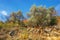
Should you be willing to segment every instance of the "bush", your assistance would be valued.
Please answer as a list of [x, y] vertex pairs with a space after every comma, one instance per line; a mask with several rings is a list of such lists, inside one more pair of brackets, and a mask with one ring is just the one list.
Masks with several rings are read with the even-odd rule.
[[55, 18], [54, 16], [51, 20], [50, 25], [52, 26], [57, 24], [56, 16]]

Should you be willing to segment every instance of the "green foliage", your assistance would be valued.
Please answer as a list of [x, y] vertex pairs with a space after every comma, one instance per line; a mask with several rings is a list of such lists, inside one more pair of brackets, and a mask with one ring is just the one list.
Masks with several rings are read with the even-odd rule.
[[23, 26], [25, 24], [21, 21], [25, 18], [24, 17], [21, 11], [17, 11], [19, 12], [14, 12], [10, 15], [10, 19], [8, 19], [14, 23], [19, 24], [21, 26]]
[[3, 24], [4, 24], [1, 20], [0, 22], [0, 29], [3, 28]]
[[52, 26], [57, 24], [57, 21], [55, 17], [54, 16], [51, 20], [50, 25]]
[[[30, 18], [28, 20], [28, 24], [34, 26], [39, 26], [40, 25], [45, 26], [50, 24], [52, 20], [52, 19], [54, 16], [56, 12], [55, 11], [54, 7], [51, 7], [47, 9], [46, 7], [41, 7], [43, 6], [37, 7], [35, 5], [33, 6], [32, 7], [30, 10], [29, 14]], [[52, 24], [54, 24], [53, 22]], [[54, 20], [55, 20], [55, 19], [54, 18]]]
[[23, 16], [21, 11], [18, 11], [16, 14], [17, 17], [15, 18], [19, 19], [19, 20], [24, 18], [24, 16]]
[[30, 10], [30, 12], [28, 12], [29, 19], [28, 17], [27, 21], [29, 22], [25, 23], [23, 22], [24, 18], [25, 18], [22, 13], [21, 11], [16, 12], [12, 12], [10, 15], [9, 21], [8, 19], [4, 24], [1, 22], [0, 23], [0, 27], [4, 27], [2, 26], [8, 27], [12, 27], [17, 25], [22, 27], [27, 26], [38, 26], [42, 25], [40, 26], [52, 25], [56, 24], [56, 19], [55, 14], [56, 16], [56, 12], [54, 8], [55, 7], [51, 7], [49, 8], [43, 7], [41, 6], [37, 7], [34, 5], [33, 5]]
[[9, 21], [11, 21], [15, 22], [16, 18], [16, 13], [14, 12], [13, 11], [10, 15]]

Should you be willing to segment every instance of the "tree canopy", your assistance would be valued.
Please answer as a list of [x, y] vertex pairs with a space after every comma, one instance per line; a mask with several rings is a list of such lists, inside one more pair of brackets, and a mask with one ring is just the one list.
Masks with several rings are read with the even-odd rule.
[[[6, 21], [4, 25], [8, 24], [12, 22], [14, 24], [12, 25], [17, 24], [20, 26], [35, 26], [33, 27], [38, 26], [43, 26], [52, 25], [56, 25], [56, 9], [55, 11], [54, 7], [50, 7], [48, 8], [40, 6], [36, 7], [34, 4], [30, 9], [30, 11], [29, 11], [27, 16], [29, 16], [28, 19], [25, 19], [29, 22], [25, 23], [24, 22], [25, 17], [23, 15], [21, 11], [16, 12], [12, 12], [10, 15], [10, 16], [7, 21], [7, 24]], [[3, 24], [4, 23], [0, 22], [1, 25], [0, 26], [3, 25]]]
[[[36, 7], [35, 5], [34, 6], [32, 6], [32, 8], [30, 9], [30, 11], [28, 15], [29, 15], [29, 18], [28, 20], [30, 24], [28, 24], [33, 26], [39, 26], [39, 25], [43, 25], [44, 27], [45, 25], [49, 25], [51, 23], [51, 21], [53, 22], [52, 20], [54, 16], [56, 18], [55, 15], [56, 15], [56, 11], [55, 10], [54, 7], [50, 7], [50, 8], [42, 7], [41, 5], [40, 7]], [[54, 22], [55, 22], [55, 21]]]

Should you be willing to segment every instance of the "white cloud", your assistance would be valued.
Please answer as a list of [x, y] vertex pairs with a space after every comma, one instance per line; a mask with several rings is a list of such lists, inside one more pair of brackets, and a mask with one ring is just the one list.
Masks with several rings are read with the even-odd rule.
[[5, 11], [0, 11], [1, 14], [7, 16], [7, 12]]
[[6, 21], [6, 17], [8, 17], [7, 11], [0, 11], [0, 21]]

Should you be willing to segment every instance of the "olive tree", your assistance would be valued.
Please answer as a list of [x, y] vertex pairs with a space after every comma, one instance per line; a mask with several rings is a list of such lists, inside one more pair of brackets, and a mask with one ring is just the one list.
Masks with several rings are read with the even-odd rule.
[[31, 7], [29, 14], [28, 24], [34, 26], [39, 26], [40, 25], [45, 26], [50, 24], [53, 17], [56, 17], [54, 15], [56, 14], [55, 10], [52, 6], [51, 8], [41, 7], [43, 6], [37, 7], [35, 5]]

